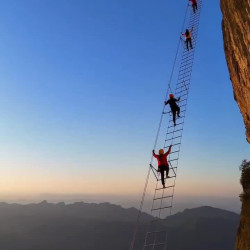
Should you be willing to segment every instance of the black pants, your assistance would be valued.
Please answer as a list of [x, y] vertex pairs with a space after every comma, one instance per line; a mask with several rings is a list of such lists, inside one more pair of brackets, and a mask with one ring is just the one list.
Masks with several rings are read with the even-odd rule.
[[173, 118], [173, 122], [175, 126], [176, 123], [176, 112], [179, 117], [180, 112], [180, 108], [177, 106], [176, 108], [171, 110], [172, 112]]
[[192, 50], [193, 46], [192, 48], [192, 42], [191, 38], [187, 38], [186, 41], [186, 46], [188, 51], [189, 49], [188, 43], [189, 44]]
[[164, 174], [165, 170], [166, 172], [166, 178], [168, 176], [169, 170], [169, 165], [159, 165], [158, 168], [161, 174], [161, 179], [162, 185], [165, 185]]
[[197, 3], [195, 3], [193, 4], [192, 5], [193, 8], [194, 14], [198, 8], [197, 5]]

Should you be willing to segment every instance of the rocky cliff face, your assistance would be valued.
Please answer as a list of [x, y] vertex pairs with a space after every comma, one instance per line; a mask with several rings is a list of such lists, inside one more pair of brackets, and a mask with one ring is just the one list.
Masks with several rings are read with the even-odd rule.
[[249, 250], [250, 248], [250, 194], [244, 194], [241, 196], [242, 204], [242, 208], [238, 230], [236, 241], [235, 249], [238, 250]]
[[[246, 134], [247, 140], [250, 144], [250, 52], [250, 0], [220, 0], [223, 17], [222, 26], [224, 42], [224, 48], [227, 62], [233, 87], [235, 101], [237, 102], [243, 117], [246, 129]], [[241, 195], [242, 207], [235, 248], [237, 250], [250, 250], [250, 196], [249, 181], [243, 185], [243, 194]]]
[[246, 129], [246, 134], [247, 140], [250, 144], [250, 55], [249, 51], [250, 45], [250, 0], [220, 0], [223, 17], [222, 26], [223, 32], [224, 44], [224, 48], [227, 62], [234, 91], [234, 97], [236, 102], [237, 102], [243, 117]]

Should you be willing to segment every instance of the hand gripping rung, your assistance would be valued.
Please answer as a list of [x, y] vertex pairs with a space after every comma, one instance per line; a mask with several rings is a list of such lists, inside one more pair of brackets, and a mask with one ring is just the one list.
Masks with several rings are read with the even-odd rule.
[[[177, 145], [180, 145], [182, 143], [175, 143], [177, 144], [172, 144], [172, 148], [173, 147]], [[168, 148], [170, 146], [166, 146], [163, 148]]]

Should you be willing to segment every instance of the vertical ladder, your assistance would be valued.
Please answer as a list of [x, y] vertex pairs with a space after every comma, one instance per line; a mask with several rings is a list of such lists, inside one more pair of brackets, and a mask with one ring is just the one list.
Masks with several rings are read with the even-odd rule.
[[150, 224], [150, 226], [145, 238], [143, 250], [163, 250], [167, 249], [167, 231], [164, 223], [167, 216], [171, 215], [172, 209], [176, 178], [183, 131], [184, 123], [186, 112], [187, 103], [191, 80], [191, 75], [193, 66], [195, 50], [196, 48], [198, 31], [202, 4], [202, 0], [197, 0], [198, 9], [194, 14], [192, 7], [190, 9], [191, 13], [189, 19], [189, 30], [193, 27], [192, 40], [193, 49], [187, 50], [185, 45], [183, 42], [183, 50], [180, 63], [177, 80], [175, 86], [175, 98], [180, 98], [179, 106], [181, 110], [180, 114], [180, 118], [177, 117], [176, 127], [173, 124], [171, 111], [163, 112], [164, 115], [169, 114], [169, 118], [167, 130], [165, 137], [164, 148], [167, 150], [170, 145], [172, 145], [172, 149], [168, 159], [169, 165], [169, 174], [170, 178], [165, 179], [166, 183], [166, 188], [162, 189], [161, 178], [155, 173], [155, 167], [151, 165], [153, 171], [156, 178], [156, 185], [154, 193], [152, 206], [151, 210], [151, 214], [154, 218]]

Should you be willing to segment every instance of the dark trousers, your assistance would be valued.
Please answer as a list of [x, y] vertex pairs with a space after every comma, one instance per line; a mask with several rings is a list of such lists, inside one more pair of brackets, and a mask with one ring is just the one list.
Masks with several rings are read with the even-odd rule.
[[172, 112], [173, 118], [173, 122], [175, 126], [176, 123], [176, 112], [179, 117], [180, 112], [180, 108], [177, 106], [176, 108], [171, 110]]
[[169, 171], [169, 165], [159, 165], [158, 168], [161, 174], [161, 179], [162, 185], [165, 185], [164, 174], [165, 170], [166, 172], [166, 178], [167, 178]]
[[186, 41], [186, 47], [188, 51], [189, 49], [188, 43], [189, 44], [192, 50], [193, 46], [192, 48], [192, 42], [191, 38], [187, 38]]
[[194, 14], [198, 8], [197, 5], [197, 3], [195, 3], [193, 4], [192, 5], [193, 8]]

